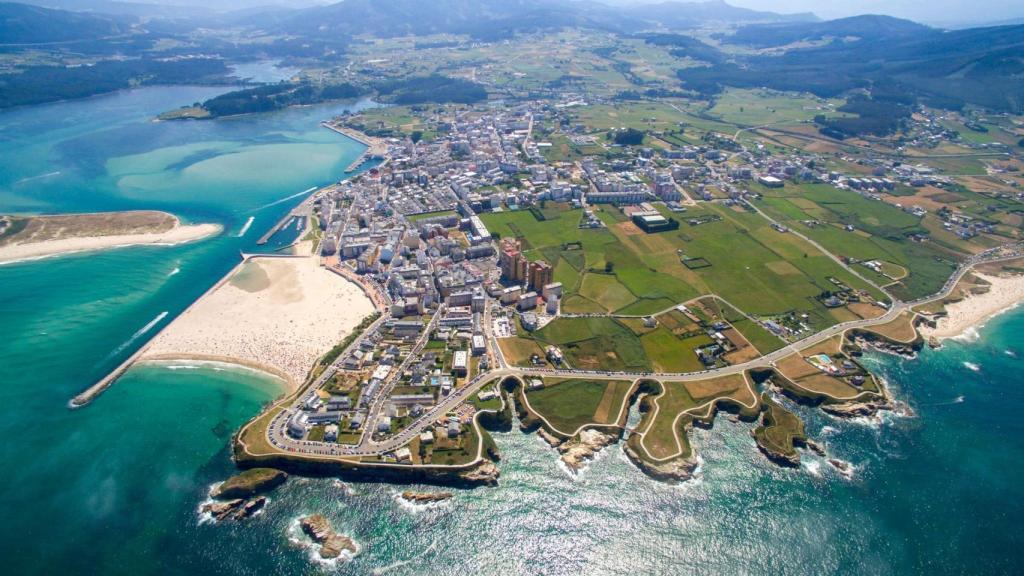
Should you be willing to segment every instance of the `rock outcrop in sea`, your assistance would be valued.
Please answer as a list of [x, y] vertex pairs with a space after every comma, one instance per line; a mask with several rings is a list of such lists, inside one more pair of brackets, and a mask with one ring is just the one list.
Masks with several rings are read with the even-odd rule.
[[463, 481], [471, 484], [496, 485], [501, 472], [494, 463], [488, 460], [482, 460], [477, 466], [459, 473], [459, 478]]
[[587, 461], [591, 460], [600, 450], [613, 443], [618, 439], [615, 435], [609, 434], [593, 429], [585, 429], [572, 439], [559, 444], [556, 449], [562, 454], [561, 461], [574, 473], [579, 471]]
[[300, 519], [300, 525], [303, 531], [315, 542], [320, 545], [319, 555], [325, 559], [331, 559], [339, 557], [343, 551], [354, 553], [357, 551], [354, 540], [349, 537], [336, 533], [327, 518], [320, 513]]
[[439, 502], [452, 498], [452, 492], [439, 492], [429, 493], [410, 491], [406, 491], [401, 494], [401, 498], [409, 502], [422, 504]]
[[266, 505], [267, 501], [266, 497], [261, 496], [250, 500], [237, 498], [224, 501], [216, 501], [203, 504], [201, 508], [201, 512], [210, 514], [216, 522], [220, 522], [228, 519], [241, 520], [248, 518], [252, 516]]
[[257, 495], [271, 490], [284, 483], [288, 477], [288, 473], [272, 468], [254, 468], [244, 471], [228, 479], [214, 490], [211, 496], [218, 499], [250, 498]]

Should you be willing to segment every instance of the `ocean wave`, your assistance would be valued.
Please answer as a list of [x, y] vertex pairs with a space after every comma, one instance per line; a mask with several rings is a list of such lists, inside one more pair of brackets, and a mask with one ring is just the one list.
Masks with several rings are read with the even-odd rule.
[[981, 336], [978, 328], [983, 326], [973, 326], [965, 329], [961, 334], [951, 337], [952, 340], [965, 343], [974, 343], [980, 340]]
[[168, 277], [172, 277], [180, 273], [181, 269], [180, 267], [176, 267], [166, 276]]
[[964, 367], [974, 372], [980, 372], [981, 366], [975, 363], [967, 361], [963, 361], [962, 363]]

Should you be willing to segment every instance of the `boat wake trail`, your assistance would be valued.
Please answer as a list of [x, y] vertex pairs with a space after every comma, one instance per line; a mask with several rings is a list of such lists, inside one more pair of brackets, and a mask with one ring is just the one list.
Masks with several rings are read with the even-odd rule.
[[148, 332], [160, 322], [169, 314], [165, 311], [159, 314], [152, 320], [133, 334], [130, 338], [120, 345], [106, 357], [108, 359], [113, 358], [130, 346], [142, 336]]
[[16, 185], [50, 177], [62, 174], [59, 170], [52, 172], [36, 176], [23, 178], [13, 183]]
[[250, 216], [240, 231], [237, 235], [237, 237], [243, 237], [247, 232], [253, 223], [254, 221], [254, 217]]
[[270, 207], [280, 204], [307, 194], [317, 189], [318, 188], [315, 186], [303, 191], [278, 200], [259, 207], [253, 210], [253, 212], [257, 212]]

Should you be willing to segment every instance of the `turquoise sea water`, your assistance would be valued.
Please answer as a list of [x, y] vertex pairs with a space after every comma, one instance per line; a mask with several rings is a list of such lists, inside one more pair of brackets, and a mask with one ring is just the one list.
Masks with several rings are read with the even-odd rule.
[[[316, 125], [339, 107], [302, 108], [276, 114], [211, 122], [151, 123], [152, 114], [208, 97], [217, 90], [202, 88], [157, 88], [0, 113], [0, 211], [83, 211], [161, 207], [194, 221], [221, 221], [227, 230], [221, 237], [179, 247], [143, 247], [0, 266], [0, 462], [0, 553], [6, 574], [210, 574], [296, 573], [389, 574], [593, 574], [772, 573], [795, 574], [1018, 574], [1024, 572], [1021, 471], [1024, 466], [1021, 359], [1024, 349], [1024, 312], [1010, 313], [991, 322], [977, 343], [950, 343], [940, 351], [924, 351], [916, 362], [875, 355], [868, 360], [918, 413], [912, 418], [887, 416], [882, 423], [836, 421], [807, 408], [796, 408], [833, 455], [855, 463], [854, 479], [844, 480], [818, 459], [807, 455], [801, 469], [784, 470], [767, 463], [755, 448], [747, 425], [719, 419], [713, 430], [693, 433], [704, 462], [699, 480], [675, 487], [649, 480], [627, 462], [617, 445], [608, 449], [577, 479], [560, 469], [555, 453], [535, 437], [515, 432], [494, 434], [503, 455], [500, 487], [455, 491], [455, 498], [436, 507], [412, 508], [395, 501], [401, 485], [295, 478], [273, 493], [265, 512], [245, 523], [203, 524], [196, 512], [210, 485], [232, 473], [227, 446], [231, 433], [279, 392], [276, 383], [249, 371], [158, 366], [134, 369], [89, 407], [68, 411], [65, 403], [144, 341], [219, 278], [296, 199], [276, 202], [339, 176], [361, 148]], [[298, 516], [321, 511], [362, 546], [354, 561], [333, 564], [316, 563], [295, 530]], [[255, 221], [243, 238], [236, 237], [251, 215]]]

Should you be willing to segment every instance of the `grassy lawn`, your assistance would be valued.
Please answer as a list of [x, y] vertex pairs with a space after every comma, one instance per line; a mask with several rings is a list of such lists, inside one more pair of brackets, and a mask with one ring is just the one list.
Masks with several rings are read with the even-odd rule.
[[443, 216], [457, 215], [457, 212], [453, 210], [443, 210], [441, 211], [429, 212], [407, 216], [410, 223], [414, 223], [425, 219]]
[[[666, 382], [662, 384], [664, 393], [653, 401], [657, 408], [657, 413], [646, 428], [642, 428], [645, 432], [642, 445], [650, 457], [657, 459], [665, 458], [678, 453], [682, 448], [682, 455], [687, 457], [690, 453], [690, 448], [685, 434], [681, 428], [687, 424], [689, 420], [678, 422], [679, 434], [683, 447], [676, 442], [674, 433], [677, 416], [683, 411], [697, 406], [697, 402], [692, 398], [683, 383]], [[651, 418], [651, 411], [644, 419]]]
[[557, 318], [542, 329], [534, 333], [534, 337], [542, 343], [556, 345], [562, 350], [569, 364], [575, 368], [610, 371], [630, 370], [635, 371], [647, 371], [651, 366], [640, 339], [627, 327], [614, 319], [605, 317], [593, 318]]
[[704, 367], [695, 353], [695, 349], [713, 343], [712, 339], [705, 334], [701, 334], [684, 338], [680, 338], [662, 325], [656, 329], [640, 338], [655, 371], [662, 372], [690, 372], [702, 370]]
[[766, 406], [761, 425], [754, 430], [754, 437], [757, 443], [770, 451], [794, 457], [797, 453], [794, 442], [805, 439], [804, 425], [801, 419], [783, 408], [763, 395], [762, 400]]
[[589, 424], [614, 424], [631, 385], [629, 381], [594, 381], [573, 379], [560, 381], [550, 379], [545, 381], [545, 388], [527, 391], [526, 395], [531, 408], [564, 434], [572, 434], [581, 426]]
[[530, 366], [530, 359], [533, 354], [537, 354], [542, 358], [545, 356], [544, 351], [536, 341], [530, 339], [518, 337], [498, 338], [498, 343], [505, 358], [508, 363], [515, 366]]
[[580, 295], [599, 304], [610, 312], [623, 308], [636, 301], [636, 296], [620, 283], [614, 275], [589, 273], [585, 276], [580, 291]]

